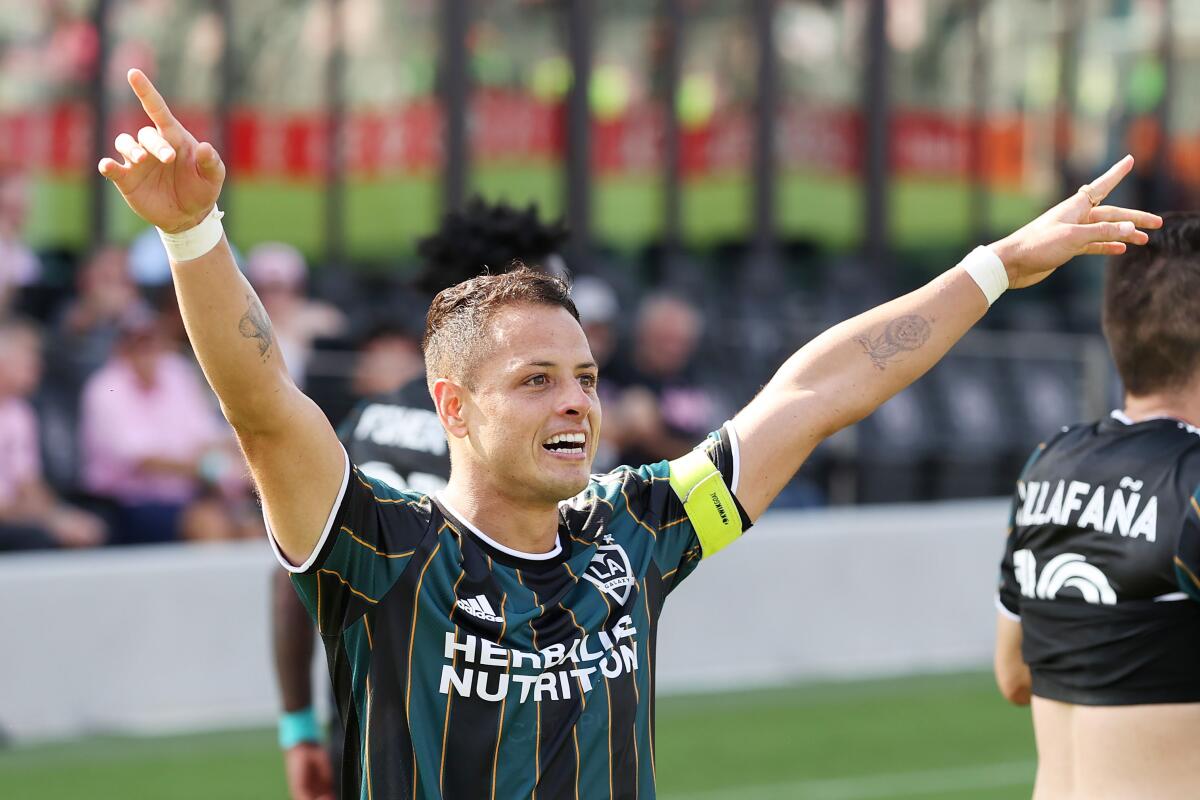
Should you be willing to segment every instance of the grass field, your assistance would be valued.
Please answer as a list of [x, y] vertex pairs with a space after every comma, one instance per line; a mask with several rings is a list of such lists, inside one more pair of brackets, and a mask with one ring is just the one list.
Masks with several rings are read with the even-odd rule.
[[[928, 800], [995, 800], [1030, 796], [1035, 757], [1027, 711], [1010, 707], [999, 698], [987, 673], [872, 681], [804, 685], [795, 688], [662, 698], [658, 708], [657, 777], [661, 800], [858, 800], [919, 797]], [[0, 751], [0, 795], [8, 800], [47, 799], [264, 800], [286, 797], [272, 731], [242, 731], [155, 739], [104, 737], [57, 745]]]

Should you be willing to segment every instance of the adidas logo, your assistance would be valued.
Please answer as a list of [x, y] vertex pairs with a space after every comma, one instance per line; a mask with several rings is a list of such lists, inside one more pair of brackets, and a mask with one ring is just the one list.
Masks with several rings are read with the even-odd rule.
[[486, 621], [498, 623], [503, 621], [501, 617], [496, 614], [485, 595], [481, 594], [471, 598], [464, 598], [457, 601], [457, 607], [477, 618]]

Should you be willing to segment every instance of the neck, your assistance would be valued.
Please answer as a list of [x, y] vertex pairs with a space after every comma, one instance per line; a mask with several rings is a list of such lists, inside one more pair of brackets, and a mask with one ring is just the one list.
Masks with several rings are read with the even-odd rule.
[[1193, 390], [1179, 392], [1157, 393], [1138, 396], [1126, 394], [1124, 401], [1124, 413], [1131, 419], [1136, 422], [1157, 417], [1168, 417], [1180, 420], [1194, 426], [1200, 426], [1200, 394]]
[[449, 482], [441, 494], [449, 505], [468, 522], [497, 542], [512, 550], [532, 554], [548, 553], [554, 549], [558, 530], [558, 504], [533, 504], [521, 501], [494, 490], [485, 482], [473, 481], [459, 471], [452, 471]]

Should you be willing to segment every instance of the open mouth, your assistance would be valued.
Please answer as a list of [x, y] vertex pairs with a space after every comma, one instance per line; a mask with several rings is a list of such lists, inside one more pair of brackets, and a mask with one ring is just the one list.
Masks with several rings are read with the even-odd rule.
[[549, 452], [561, 455], [570, 455], [581, 456], [585, 453], [586, 441], [586, 433], [565, 433], [553, 436], [543, 442], [542, 447]]

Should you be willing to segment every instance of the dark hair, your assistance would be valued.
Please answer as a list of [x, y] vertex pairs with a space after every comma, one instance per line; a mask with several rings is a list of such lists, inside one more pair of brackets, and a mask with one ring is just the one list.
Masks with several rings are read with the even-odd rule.
[[424, 267], [417, 280], [418, 288], [433, 294], [476, 276], [489, 267], [495, 271], [517, 260], [533, 265], [560, 251], [569, 236], [563, 221], [544, 224], [541, 220], [535, 203], [520, 210], [502, 201], [491, 203], [478, 196], [472, 196], [462, 210], [448, 212], [443, 218], [437, 232], [419, 241], [417, 249], [424, 262]]
[[565, 280], [529, 268], [519, 261], [513, 261], [503, 273], [480, 275], [445, 289], [434, 298], [428, 310], [422, 344], [429, 380], [448, 375], [460, 377], [468, 383], [478, 346], [487, 334], [488, 323], [497, 311], [506, 306], [516, 304], [530, 304], [561, 307], [568, 311], [577, 322], [580, 318]]
[[1139, 247], [1131, 246], [1124, 255], [1112, 257], [1107, 267], [1104, 290], [1103, 330], [1126, 391], [1134, 396], [1183, 388], [1190, 383], [1200, 367], [1200, 214], [1188, 213], [1163, 214], [1164, 224], [1160, 230], [1149, 232], [1149, 244]]

